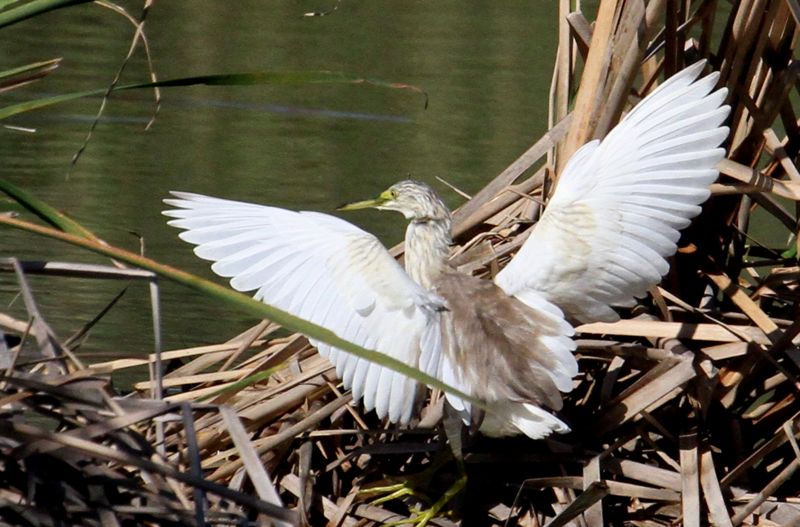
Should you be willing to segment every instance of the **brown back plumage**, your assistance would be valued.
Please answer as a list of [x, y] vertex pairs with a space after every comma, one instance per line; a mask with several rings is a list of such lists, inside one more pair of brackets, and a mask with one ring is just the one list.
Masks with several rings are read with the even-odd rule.
[[502, 399], [546, 405], [557, 411], [562, 407], [561, 393], [547, 372], [556, 368], [556, 359], [540, 338], [546, 336], [557, 337], [563, 333], [551, 317], [538, 312], [505, 293], [492, 282], [451, 270], [438, 275], [433, 291], [446, 300], [449, 310], [442, 315], [442, 345], [452, 362], [460, 366], [461, 380], [473, 388], [473, 395], [484, 400]]

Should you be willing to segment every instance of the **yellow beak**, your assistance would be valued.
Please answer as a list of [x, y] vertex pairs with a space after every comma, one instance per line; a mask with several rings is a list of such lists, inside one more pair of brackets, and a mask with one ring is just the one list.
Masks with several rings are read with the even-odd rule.
[[337, 210], [344, 211], [349, 211], [370, 208], [375, 208], [380, 206], [393, 199], [391, 192], [387, 190], [380, 194], [377, 198], [345, 204], [337, 208]]

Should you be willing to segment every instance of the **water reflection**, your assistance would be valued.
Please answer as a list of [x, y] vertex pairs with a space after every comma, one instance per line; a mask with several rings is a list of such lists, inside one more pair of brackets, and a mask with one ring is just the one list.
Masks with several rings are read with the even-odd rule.
[[[409, 173], [438, 187], [452, 207], [461, 199], [434, 180], [437, 175], [472, 193], [524, 151], [544, 130], [547, 92], [554, 53], [556, 4], [547, 0], [487, 2], [465, 8], [463, 2], [347, 1], [330, 17], [302, 18], [303, 12], [324, 10], [319, 2], [208, 1], [156, 3], [148, 18], [148, 33], [159, 78], [258, 70], [332, 70], [421, 86], [431, 98], [427, 111], [419, 94], [367, 86], [199, 87], [164, 90], [161, 110], [150, 132], [142, 129], [153, 113], [152, 94], [142, 91], [116, 94], [77, 167], [69, 163], [84, 138], [100, 100], [80, 101], [17, 117], [10, 124], [37, 129], [34, 134], [4, 130], [0, 149], [5, 169], [2, 175], [71, 215], [112, 243], [138, 251], [141, 237], [146, 255], [208, 277], [213, 275], [165, 225], [160, 200], [173, 188], [290, 207], [332, 212], [342, 202], [370, 196]], [[110, 82], [127, 50], [132, 28], [120, 17], [93, 4], [58, 11], [5, 30], [0, 68], [58, 56], [65, 57], [60, 70], [24, 91], [3, 95], [3, 105], [49, 93], [99, 88]], [[177, 286], [163, 284], [164, 337], [168, 348], [217, 342], [248, 326], [252, 321]], [[118, 283], [33, 277], [32, 281], [40, 306], [61, 337], [69, 335], [98, 312], [123, 286]], [[132, 284], [127, 294], [97, 328], [83, 350], [94, 355], [141, 354], [152, 342], [146, 285]], [[23, 258], [103, 262], [81, 251], [18, 233], [3, 232], [3, 253]], [[402, 237], [403, 223], [391, 215], [366, 212], [348, 217], [392, 244]], [[139, 53], [125, 71], [124, 82], [146, 81], [145, 61]], [[0, 298], [10, 303], [15, 289], [10, 276], [1, 276]], [[22, 314], [18, 300], [12, 310]]]

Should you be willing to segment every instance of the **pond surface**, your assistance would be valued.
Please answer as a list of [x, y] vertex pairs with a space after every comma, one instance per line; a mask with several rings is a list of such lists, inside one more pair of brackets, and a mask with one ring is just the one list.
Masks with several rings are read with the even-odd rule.
[[[409, 174], [436, 187], [452, 207], [464, 200], [436, 180], [437, 175], [468, 193], [474, 193], [515, 159], [546, 130], [547, 99], [556, 43], [556, 3], [549, 0], [466, 3], [454, 0], [373, 2], [368, 0], [239, 2], [157, 1], [148, 16], [146, 30], [158, 79], [210, 74], [271, 70], [328, 70], [421, 87], [430, 97], [427, 110], [419, 93], [361, 85], [202, 87], [164, 89], [156, 122], [145, 132], [154, 109], [152, 91], [115, 93], [76, 166], [70, 161], [85, 139], [101, 100], [87, 99], [24, 114], [6, 122], [35, 132], [0, 129], [3, 176], [73, 217], [112, 244], [138, 251], [141, 239], [147, 256], [209, 278], [213, 275], [165, 223], [161, 201], [172, 188], [287, 207], [329, 212], [345, 201], [371, 197]], [[46, 78], [21, 90], [0, 94], [3, 106], [44, 96], [107, 87], [124, 59], [133, 27], [120, 15], [92, 3], [65, 9], [3, 29], [0, 70], [62, 56], [61, 68]], [[180, 287], [162, 283], [163, 335], [167, 349], [223, 341], [256, 322]], [[97, 326], [81, 351], [94, 359], [143, 354], [153, 349], [147, 286], [133, 283], [123, 298]], [[125, 284], [73, 279], [30, 278], [40, 307], [61, 338], [67, 337], [98, 313]], [[65, 245], [4, 230], [0, 256], [103, 263], [108, 261]], [[392, 245], [401, 239], [405, 228], [401, 216], [369, 211], [347, 217]], [[0, 299], [3, 309], [24, 317], [14, 277], [0, 274]], [[147, 82], [149, 73], [140, 49], [124, 71], [123, 83]], [[329, 16], [303, 17], [304, 12], [326, 10], [339, 6]], [[123, 3], [138, 17], [140, 2]]]

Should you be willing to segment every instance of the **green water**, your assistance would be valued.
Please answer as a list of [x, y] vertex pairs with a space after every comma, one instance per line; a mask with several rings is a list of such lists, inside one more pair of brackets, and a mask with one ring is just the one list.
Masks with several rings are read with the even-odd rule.
[[[37, 130], [31, 133], [0, 129], [3, 176], [72, 216], [112, 244], [138, 251], [140, 235], [148, 256], [208, 277], [213, 275], [164, 222], [161, 200], [171, 188], [295, 208], [330, 212], [344, 201], [370, 197], [409, 174], [438, 188], [453, 207], [463, 200], [434, 178], [441, 177], [469, 193], [476, 192], [545, 131], [547, 98], [556, 42], [556, 3], [548, 0], [466, 3], [452, 0], [396, 1], [343, 0], [330, 16], [307, 18], [302, 13], [330, 9], [336, 2], [282, 1], [167, 1], [156, 2], [148, 17], [146, 29], [158, 78], [264, 70], [331, 70], [417, 86], [428, 92], [429, 106], [414, 92], [365, 86], [200, 87], [165, 89], [154, 126], [143, 130], [154, 109], [152, 91], [115, 93], [83, 156], [74, 167], [69, 162], [84, 140], [100, 101], [91, 98], [25, 114], [4, 123]], [[127, 52], [133, 30], [128, 22], [108, 9], [90, 4], [58, 11], [2, 30], [0, 70], [55, 57], [64, 57], [58, 72], [21, 90], [0, 94], [1, 105], [64, 92], [105, 87], [110, 82]], [[171, 348], [223, 341], [255, 322], [172, 284], [161, 284], [165, 347]], [[95, 315], [124, 285], [120, 283], [32, 277], [32, 284], [41, 309], [60, 337], [66, 337]], [[82, 351], [95, 358], [143, 354], [153, 347], [147, 286], [134, 283], [123, 299], [95, 329]], [[107, 263], [103, 259], [57, 243], [4, 230], [0, 255], [29, 259], [48, 259]], [[404, 227], [400, 217], [365, 211], [348, 217], [392, 245], [401, 239]], [[5, 309], [24, 317], [14, 278], [0, 274], [0, 299]], [[123, 83], [149, 80], [141, 49], [124, 71]], [[123, 3], [138, 16], [139, 2]]]

